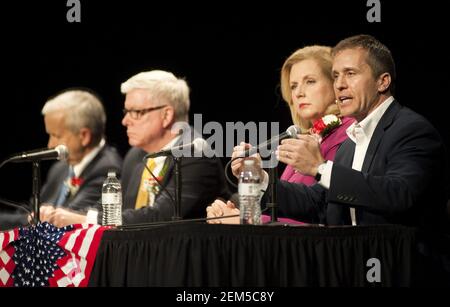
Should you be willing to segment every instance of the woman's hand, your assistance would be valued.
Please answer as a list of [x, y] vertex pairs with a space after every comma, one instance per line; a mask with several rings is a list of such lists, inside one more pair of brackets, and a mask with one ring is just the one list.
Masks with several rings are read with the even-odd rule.
[[[227, 201], [227, 203], [217, 198], [211, 205], [206, 208], [208, 218], [221, 217], [232, 215], [239, 215], [240, 212], [231, 201]], [[219, 219], [208, 220], [207, 222], [211, 224], [240, 224], [239, 216], [234, 217]]]

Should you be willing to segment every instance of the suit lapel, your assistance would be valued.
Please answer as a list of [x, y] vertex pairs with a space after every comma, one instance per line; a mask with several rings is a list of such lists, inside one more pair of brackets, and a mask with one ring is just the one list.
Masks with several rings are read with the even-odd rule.
[[351, 139], [347, 138], [342, 144], [337, 152], [335, 157], [335, 161], [340, 164], [351, 168], [353, 163], [353, 159], [355, 150], [355, 144]]
[[170, 178], [171, 173], [173, 168], [174, 168], [174, 162], [172, 158], [171, 157], [167, 157], [164, 163], [165, 164], [163, 167], [163, 168], [167, 166], [167, 170], [161, 182], [162, 186], [164, 187], [167, 185]]
[[86, 178], [94, 167], [95, 167], [98, 161], [99, 160], [100, 160], [106, 149], [107, 145], [100, 149], [100, 150], [91, 161], [91, 162], [88, 163], [79, 176], [81, 178]]
[[[168, 168], [163, 179], [161, 183], [163, 187], [167, 186], [169, 180], [171, 176], [173, 168], [174, 168], [174, 161], [171, 156], [168, 156], [165, 161], [165, 164], [168, 164]], [[183, 134], [173, 146], [174, 147], [178, 146], [183, 144]]]
[[395, 100], [391, 105], [386, 111], [381, 118], [372, 136], [371, 140], [367, 149], [363, 164], [361, 171], [367, 173], [371, 166], [379, 145], [382, 139], [386, 129], [391, 125], [396, 115], [401, 107]]
[[[343, 206], [340, 204], [333, 203], [329, 203], [327, 207], [327, 224], [332, 225], [346, 225], [351, 224], [350, 210], [347, 206]], [[355, 149], [355, 143], [349, 138], [343, 142], [341, 146], [338, 150], [335, 157], [335, 162], [343, 166], [351, 168], [352, 166]]]

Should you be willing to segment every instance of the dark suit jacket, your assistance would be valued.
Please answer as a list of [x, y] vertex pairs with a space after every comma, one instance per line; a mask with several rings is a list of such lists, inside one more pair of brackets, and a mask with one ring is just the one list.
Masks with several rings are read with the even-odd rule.
[[[79, 177], [83, 179], [83, 182], [76, 194], [72, 197], [67, 199], [61, 207], [81, 212], [87, 211], [90, 207], [94, 207], [101, 198], [101, 193], [102, 185], [107, 176], [108, 170], [114, 169], [119, 177], [122, 163], [122, 159], [115, 148], [105, 145], [94, 158], [86, 167], [82, 172]], [[55, 163], [49, 170], [46, 181], [41, 190], [41, 203], [55, 203], [59, 194], [61, 185], [68, 176], [69, 166], [66, 162], [61, 161]]]
[[444, 145], [438, 133], [426, 119], [409, 109], [401, 106], [398, 102], [394, 101], [382, 117], [375, 130], [367, 150], [361, 172], [353, 170], [352, 166], [355, 144], [349, 139], [342, 144], [335, 157], [329, 191], [317, 184], [310, 187], [279, 181], [277, 191], [280, 215], [288, 216], [314, 223], [337, 225], [351, 224], [349, 208], [356, 207], [356, 218], [359, 225], [378, 224], [400, 224], [411, 226], [434, 228], [442, 226], [445, 208], [447, 163]]
[[[166, 158], [166, 163], [170, 163], [166, 174], [162, 181], [163, 186], [168, 191], [166, 192], [162, 189], [155, 198], [154, 207], [147, 207], [139, 209], [134, 209], [142, 174], [144, 167], [142, 160], [147, 153], [139, 148], [131, 148], [124, 159], [122, 178], [123, 202], [123, 224], [133, 224], [160, 221], [166, 221], [170, 220], [174, 214], [174, 203], [167, 194], [169, 193], [175, 199], [174, 162], [170, 157]], [[181, 207], [181, 216], [183, 219], [190, 218], [198, 218], [206, 216], [206, 208], [215, 198], [220, 196], [226, 199], [230, 196], [225, 180], [222, 164], [218, 158], [195, 157], [193, 158], [182, 158], [181, 166], [182, 180]]]

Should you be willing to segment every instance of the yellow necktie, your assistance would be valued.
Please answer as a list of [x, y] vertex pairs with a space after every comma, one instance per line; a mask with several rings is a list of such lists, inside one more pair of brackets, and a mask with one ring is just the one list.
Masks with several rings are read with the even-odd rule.
[[[136, 200], [135, 208], [138, 209], [149, 205], [149, 199], [150, 198], [148, 186], [148, 181], [151, 176], [147, 169], [148, 168], [144, 168], [142, 175], [138, 193]], [[153, 172], [156, 166], [156, 164], [153, 158], [149, 158], [147, 161], [147, 167]]]

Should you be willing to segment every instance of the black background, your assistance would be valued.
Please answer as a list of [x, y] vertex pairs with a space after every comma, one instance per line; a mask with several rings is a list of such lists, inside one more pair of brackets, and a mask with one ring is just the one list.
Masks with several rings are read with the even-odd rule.
[[[93, 1], [81, 0], [81, 23], [69, 23], [66, 19], [67, 8], [65, 0], [49, 1], [17, 2], [13, 4], [1, 4], [1, 86], [0, 157], [1, 161], [13, 153], [47, 146], [47, 138], [40, 111], [47, 98], [68, 87], [81, 86], [94, 89], [104, 101], [108, 118], [107, 138], [123, 154], [129, 149], [125, 131], [120, 122], [123, 97], [120, 92], [120, 84], [131, 76], [141, 71], [156, 69], [168, 70], [186, 79], [191, 88], [191, 120], [194, 113], [202, 113], [203, 121], [234, 122], [238, 121], [279, 122], [282, 130], [291, 124], [289, 111], [279, 94], [279, 71], [286, 57], [298, 48], [311, 44], [334, 45], [340, 40], [351, 35], [366, 33], [375, 36], [390, 48], [396, 61], [398, 76], [396, 98], [402, 103], [427, 117], [440, 132], [448, 148], [450, 144], [448, 100], [449, 78], [448, 38], [449, 18], [443, 1], [426, 1], [419, 4], [402, 1], [381, 1], [381, 23], [369, 23], [366, 18], [367, 0], [341, 1], [271, 1], [264, 3], [257, 1], [191, 1], [162, 3], [155, 1]], [[0, 170], [0, 196], [16, 200], [28, 199], [31, 189], [31, 166], [27, 164], [10, 164]], [[43, 162], [43, 178], [49, 166], [51, 162]]]

